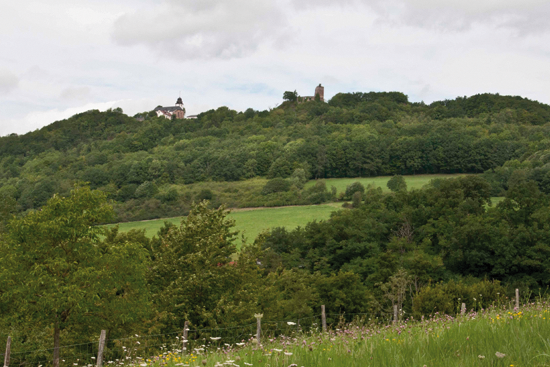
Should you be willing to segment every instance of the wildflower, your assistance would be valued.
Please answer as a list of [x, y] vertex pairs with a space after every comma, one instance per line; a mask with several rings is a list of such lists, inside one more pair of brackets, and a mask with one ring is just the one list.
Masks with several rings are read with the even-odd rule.
[[237, 346], [241, 346], [245, 345], [245, 343], [236, 343]]
[[291, 321], [287, 322], [287, 324], [291, 326], [296, 325], [296, 323], [294, 322], [289, 322]]
[[206, 360], [202, 360], [201, 364], [202, 362], [202, 365], [206, 365], [207, 364], [207, 360], [205, 359]]
[[245, 362], [243, 363], [247, 366], [253, 366], [253, 364]]
[[290, 356], [294, 353], [288, 352], [283, 353], [287, 356]]
[[277, 352], [282, 352], [282, 350], [280, 349], [272, 349]]
[[481, 360], [485, 359], [485, 356], [481, 355], [478, 355], [478, 358]]
[[502, 353], [498, 352], [495, 353], [495, 354], [497, 358], [504, 358], [506, 355]]
[[210, 337], [210, 339], [216, 341], [221, 339], [221, 337]]

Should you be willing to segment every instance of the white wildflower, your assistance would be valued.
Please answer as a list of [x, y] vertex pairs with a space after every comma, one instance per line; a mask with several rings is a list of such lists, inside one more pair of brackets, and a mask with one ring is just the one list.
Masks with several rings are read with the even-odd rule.
[[506, 355], [502, 353], [498, 352], [495, 353], [495, 354], [497, 358], [504, 358]]
[[241, 346], [245, 345], [245, 343], [236, 343], [237, 346]]
[[291, 326], [296, 325], [296, 323], [294, 322], [289, 322], [291, 321], [287, 322], [287, 324]]
[[287, 356], [290, 356], [294, 353], [288, 352], [283, 353]]
[[221, 339], [221, 337], [210, 337], [210, 339], [216, 341]]

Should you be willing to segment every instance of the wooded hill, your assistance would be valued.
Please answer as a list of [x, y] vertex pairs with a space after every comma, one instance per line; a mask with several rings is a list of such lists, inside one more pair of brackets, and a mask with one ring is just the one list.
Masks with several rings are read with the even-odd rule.
[[[216, 198], [204, 185], [198, 192], [191, 192], [183, 185], [212, 181], [238, 181], [255, 177], [294, 177], [273, 192], [265, 191], [253, 200], [244, 198], [240, 206], [316, 203], [330, 199], [329, 190], [319, 186], [316, 191], [306, 191], [301, 188], [303, 179], [431, 173], [482, 173], [496, 168], [511, 160], [518, 160], [516, 166], [538, 154], [536, 168], [546, 163], [544, 151], [550, 148], [550, 106], [523, 98], [486, 94], [435, 102], [429, 105], [409, 102], [407, 96], [399, 92], [371, 93], [336, 94], [328, 103], [314, 101], [300, 104], [285, 102], [278, 108], [268, 111], [247, 110], [242, 113], [223, 107], [200, 114], [197, 120], [166, 120], [145, 112], [146, 120], [141, 122], [118, 111], [88, 111], [24, 135], [12, 135], [0, 138], [0, 196], [16, 199], [16, 210], [20, 212], [41, 207], [53, 193], [67, 194], [76, 181], [85, 181], [107, 193], [115, 201], [119, 219], [145, 219], [161, 216], [185, 214], [193, 200]], [[495, 193], [505, 189], [510, 174], [491, 175]], [[541, 183], [546, 174], [539, 174]], [[227, 190], [234, 190], [229, 184]]]

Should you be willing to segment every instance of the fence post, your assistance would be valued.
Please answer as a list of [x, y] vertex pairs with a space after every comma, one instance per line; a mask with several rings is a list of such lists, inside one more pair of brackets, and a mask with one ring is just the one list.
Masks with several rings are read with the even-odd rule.
[[189, 323], [188, 321], [185, 321], [184, 326], [183, 333], [182, 352], [185, 353], [187, 346], [188, 339]]
[[327, 331], [326, 315], [325, 306], [326, 305], [322, 305], [321, 307], [322, 315], [322, 331], [325, 332]]
[[97, 361], [97, 367], [102, 367], [104, 351], [105, 344], [106, 338], [106, 330], [101, 330], [101, 331], [98, 348]]
[[462, 303], [461, 306], [461, 315], [464, 315], [466, 312], [466, 307], [465, 303]]
[[515, 290], [516, 300], [516, 307], [519, 311], [519, 289], [517, 289]]
[[11, 336], [8, 336], [7, 340], [5, 353], [4, 360], [4, 367], [9, 367], [10, 358], [11, 348]]
[[398, 319], [398, 306], [396, 305], [394, 305], [394, 323], [397, 323]]
[[258, 347], [258, 349], [261, 343], [261, 319], [263, 316], [263, 314], [255, 314], [254, 316], [256, 317], [257, 321], [257, 328], [256, 339]]

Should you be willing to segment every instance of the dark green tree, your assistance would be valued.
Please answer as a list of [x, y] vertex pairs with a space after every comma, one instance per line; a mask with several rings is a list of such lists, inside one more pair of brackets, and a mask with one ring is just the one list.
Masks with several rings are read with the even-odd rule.
[[403, 176], [399, 175], [396, 175], [389, 179], [387, 183], [387, 187], [393, 192], [406, 191], [407, 189], [407, 185], [405, 180]]
[[297, 95], [296, 89], [294, 92], [290, 91], [285, 91], [283, 95], [283, 100], [291, 102], [296, 102], [298, 98], [298, 93]]
[[102, 329], [115, 329], [121, 324], [139, 320], [147, 309], [147, 296], [145, 280], [146, 252], [141, 246], [129, 242], [117, 243], [105, 243], [100, 239], [105, 230], [97, 225], [113, 218], [113, 210], [103, 193], [84, 187], [76, 187], [66, 199], [55, 194], [41, 210], [10, 221], [5, 242], [0, 243], [0, 268], [1, 300], [12, 304], [12, 320], [23, 320], [33, 324], [34, 328], [53, 325], [54, 367], [59, 365], [60, 332], [67, 328], [88, 328], [98, 332]]

